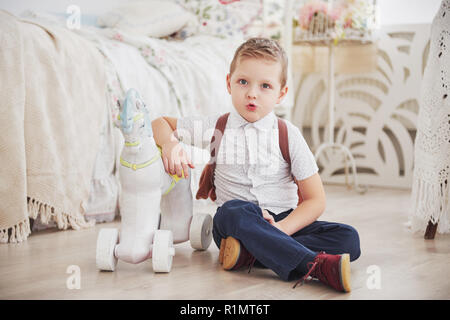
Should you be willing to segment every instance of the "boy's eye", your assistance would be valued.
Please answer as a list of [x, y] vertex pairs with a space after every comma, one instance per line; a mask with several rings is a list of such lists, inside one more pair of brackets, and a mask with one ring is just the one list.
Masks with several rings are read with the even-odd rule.
[[269, 89], [270, 87], [270, 85], [266, 83], [265, 83], [261, 86], [265, 89]]
[[247, 83], [247, 81], [243, 79], [240, 79], [239, 82], [239, 84], [244, 85], [248, 84]]

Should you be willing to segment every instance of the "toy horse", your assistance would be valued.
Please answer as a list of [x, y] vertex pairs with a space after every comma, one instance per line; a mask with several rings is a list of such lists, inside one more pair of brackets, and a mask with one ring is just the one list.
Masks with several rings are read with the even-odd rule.
[[212, 217], [208, 214], [199, 214], [193, 215], [193, 200], [190, 184], [190, 178], [179, 177], [165, 172], [161, 156], [161, 150], [155, 143], [148, 109], [135, 89], [129, 89], [123, 104], [119, 106], [120, 113], [114, 123], [122, 131], [125, 141], [121, 154], [119, 172], [121, 187], [119, 202], [121, 221], [120, 238], [118, 229], [104, 228], [100, 230], [97, 241], [96, 264], [100, 270], [114, 271], [119, 259], [129, 263], [136, 264], [151, 258], [154, 272], [170, 272], [172, 265], [172, 259], [175, 254], [174, 243], [180, 243], [189, 240], [193, 248], [199, 250], [205, 250], [209, 247], [212, 237]]

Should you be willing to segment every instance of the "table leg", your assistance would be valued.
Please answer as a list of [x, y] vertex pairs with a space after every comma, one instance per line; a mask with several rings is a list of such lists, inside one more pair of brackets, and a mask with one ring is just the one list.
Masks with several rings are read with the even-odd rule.
[[425, 232], [424, 239], [434, 239], [435, 237], [436, 232], [438, 224], [439, 223], [434, 223], [430, 220], [428, 223], [428, 225]]

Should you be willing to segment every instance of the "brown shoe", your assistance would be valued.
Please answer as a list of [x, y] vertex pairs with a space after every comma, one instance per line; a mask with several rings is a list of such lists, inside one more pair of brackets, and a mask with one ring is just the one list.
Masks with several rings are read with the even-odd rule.
[[223, 266], [224, 270], [236, 270], [242, 267], [249, 267], [249, 273], [251, 268], [256, 260], [238, 240], [230, 236], [221, 241], [219, 256], [219, 261]]

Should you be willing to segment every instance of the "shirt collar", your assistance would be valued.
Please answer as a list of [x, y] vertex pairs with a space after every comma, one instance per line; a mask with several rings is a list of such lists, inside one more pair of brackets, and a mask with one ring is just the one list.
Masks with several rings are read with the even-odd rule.
[[230, 112], [230, 116], [228, 121], [229, 125], [227, 125], [231, 128], [238, 128], [244, 126], [248, 124], [252, 124], [253, 126], [259, 130], [266, 131], [271, 130], [273, 127], [274, 122], [276, 119], [276, 117], [273, 111], [272, 111], [262, 118], [257, 121], [253, 122], [254, 123], [249, 122], [245, 119], [233, 108]]

